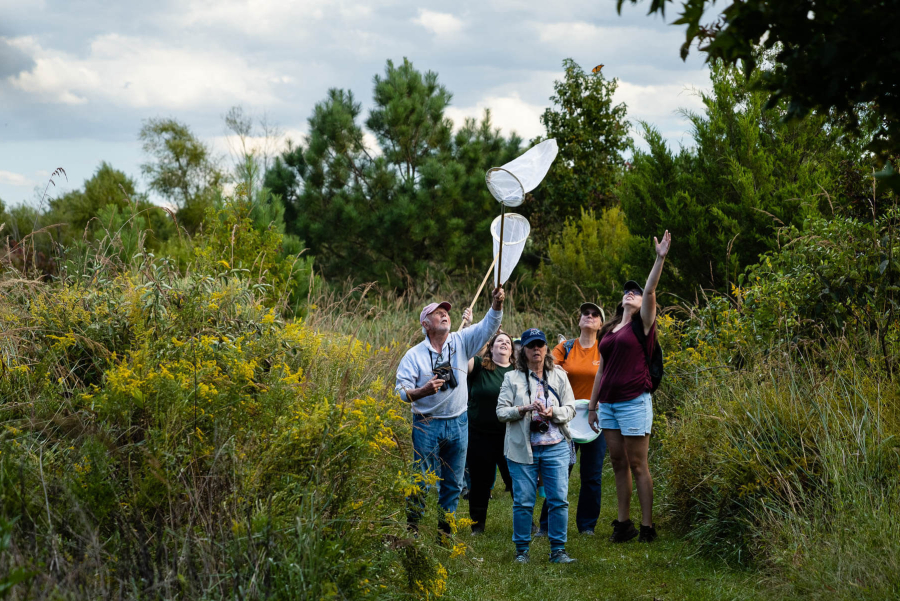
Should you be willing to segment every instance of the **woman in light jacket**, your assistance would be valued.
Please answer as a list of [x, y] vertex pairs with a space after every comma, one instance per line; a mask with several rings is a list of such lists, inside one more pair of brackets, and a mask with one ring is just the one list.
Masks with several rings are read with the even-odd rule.
[[513, 484], [513, 541], [516, 547], [516, 562], [528, 563], [533, 510], [536, 497], [538, 473], [542, 478], [549, 509], [549, 524], [548, 535], [551, 547], [550, 559], [551, 563], [569, 563], [576, 561], [566, 554], [568, 511], [568, 469], [570, 456], [569, 443], [571, 439], [567, 424], [575, 415], [574, 396], [565, 371], [555, 367], [547, 346], [545, 334], [537, 329], [530, 329], [523, 333], [521, 340], [522, 348], [516, 363], [516, 369], [506, 374], [497, 403], [497, 418], [506, 424], [504, 450]]

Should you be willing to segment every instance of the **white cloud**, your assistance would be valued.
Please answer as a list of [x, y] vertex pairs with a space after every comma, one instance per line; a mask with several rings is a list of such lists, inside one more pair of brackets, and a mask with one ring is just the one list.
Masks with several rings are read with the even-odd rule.
[[4, 184], [14, 186], [29, 186], [34, 185], [34, 182], [25, 176], [21, 174], [8, 171], [0, 170], [0, 184]]
[[270, 88], [273, 79], [284, 78], [281, 74], [251, 67], [242, 56], [218, 49], [194, 49], [181, 47], [158, 40], [108, 34], [97, 37], [91, 42], [88, 55], [82, 58], [61, 51], [43, 48], [31, 38], [17, 38], [8, 42], [31, 55], [35, 63], [33, 68], [8, 78], [12, 86], [34, 96], [37, 101], [47, 103], [78, 104], [101, 100], [136, 108], [155, 108], [178, 109], [209, 106], [211, 99], [216, 104], [270, 104], [278, 101]]
[[506, 135], [515, 132], [527, 141], [544, 133], [544, 129], [540, 122], [540, 115], [544, 112], [545, 107], [527, 103], [521, 99], [517, 92], [506, 96], [489, 96], [477, 102], [474, 106], [466, 107], [449, 107], [444, 113], [454, 121], [454, 127], [458, 129], [462, 126], [465, 118], [469, 117], [481, 120], [487, 107], [491, 110], [491, 118], [494, 128], [499, 127]]
[[379, 156], [382, 154], [382, 150], [379, 145], [378, 141], [374, 134], [367, 130], [363, 130], [363, 144], [371, 156]]
[[[328, 0], [294, 0], [288, 3], [281, 0], [190, 0], [180, 5], [176, 18], [179, 26], [199, 26], [215, 29], [223, 27], [252, 35], [262, 35], [275, 33], [290, 28], [296, 32], [297, 28], [321, 19], [328, 4]], [[168, 13], [167, 18], [176, 16]]]
[[620, 81], [614, 96], [614, 103], [624, 102], [628, 108], [628, 117], [630, 121], [644, 120], [654, 123], [677, 117], [678, 109], [684, 109], [698, 111], [703, 110], [703, 105], [697, 93], [697, 89], [689, 84], [641, 85]]
[[461, 31], [464, 24], [462, 20], [449, 13], [444, 13], [436, 12], [424, 9], [420, 9], [418, 18], [412, 19], [414, 23], [418, 24], [438, 36], [450, 36]]
[[612, 26], [603, 26], [583, 21], [547, 23], [535, 22], [530, 24], [539, 41], [556, 51], [571, 56], [575, 54], [592, 54], [594, 63], [587, 68], [593, 68], [594, 64], [621, 65], [639, 63], [652, 63], [655, 57], [667, 61], [679, 61], [677, 51], [684, 39], [681, 30], [660, 31], [649, 27], [624, 26], [619, 24]]

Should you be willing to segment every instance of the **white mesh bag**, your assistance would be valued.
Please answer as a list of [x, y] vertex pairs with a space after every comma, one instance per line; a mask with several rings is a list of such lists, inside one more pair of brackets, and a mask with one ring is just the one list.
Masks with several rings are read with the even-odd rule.
[[546, 175], [558, 152], [558, 148], [555, 139], [549, 139], [533, 147], [514, 160], [500, 167], [494, 167], [486, 173], [485, 178], [487, 186], [493, 197], [500, 202], [509, 207], [516, 207], [522, 204], [526, 193], [531, 191], [537, 187]]
[[518, 262], [524, 249], [525, 244], [530, 233], [530, 224], [526, 218], [516, 213], [506, 213], [504, 217], [499, 216], [492, 222], [491, 229], [493, 241], [493, 254], [496, 259], [500, 251], [501, 220], [504, 221], [502, 232], [504, 242], [502, 256], [494, 263], [494, 280], [499, 281], [499, 285], [503, 285], [509, 278], [514, 268]]

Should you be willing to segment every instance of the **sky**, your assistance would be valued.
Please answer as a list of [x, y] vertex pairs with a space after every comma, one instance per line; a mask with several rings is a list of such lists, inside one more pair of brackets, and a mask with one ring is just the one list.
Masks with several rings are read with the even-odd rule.
[[544, 133], [538, 117], [550, 103], [554, 81], [562, 78], [562, 60], [570, 56], [587, 71], [602, 62], [606, 77], [620, 80], [615, 99], [628, 105], [628, 118], [636, 129], [639, 119], [655, 124], [672, 146], [689, 143], [688, 125], [677, 109], [700, 110], [698, 91], [709, 87], [708, 71], [695, 51], [683, 62], [678, 55], [685, 31], [647, 13], [647, 2], [615, 12], [615, 0], [466, 0], [440, 3], [403, 0], [159, 0], [152, 2], [81, 0], [0, 0], [0, 198], [8, 205], [22, 202], [37, 205], [53, 170], [62, 166], [68, 175], [49, 188], [51, 196], [82, 186], [104, 160], [132, 177], [146, 190], [139, 166], [146, 160], [137, 137], [144, 119], [170, 116], [187, 124], [227, 162], [229, 144], [223, 118], [230, 107], [240, 105], [246, 113], [277, 126], [284, 139], [302, 140], [313, 107], [334, 87], [351, 90], [366, 114], [371, 104], [374, 75], [383, 73], [387, 59], [400, 63], [405, 56], [421, 71], [433, 70], [454, 97], [446, 114], [457, 124], [490, 108], [495, 126], [528, 139]]

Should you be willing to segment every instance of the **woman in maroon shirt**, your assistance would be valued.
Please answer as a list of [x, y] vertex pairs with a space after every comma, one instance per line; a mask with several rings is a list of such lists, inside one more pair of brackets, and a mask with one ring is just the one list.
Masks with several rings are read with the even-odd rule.
[[[615, 315], [603, 325], [598, 335], [601, 358], [592, 393], [588, 418], [592, 428], [598, 432], [602, 427], [615, 477], [618, 505], [618, 517], [613, 522], [612, 542], [625, 542], [639, 535], [639, 542], [652, 542], [657, 536], [652, 518], [653, 484], [648, 467], [648, 450], [652, 419], [651, 381], [647, 359], [654, 346], [656, 338], [656, 304], [655, 291], [671, 241], [671, 235], [666, 230], [661, 243], [654, 238], [657, 257], [643, 290], [635, 281], [625, 282], [623, 298]], [[640, 534], [630, 519], [630, 501], [632, 493], [632, 474], [637, 485], [642, 514]], [[643, 346], [639, 341], [634, 327], [642, 327], [646, 340]]]

